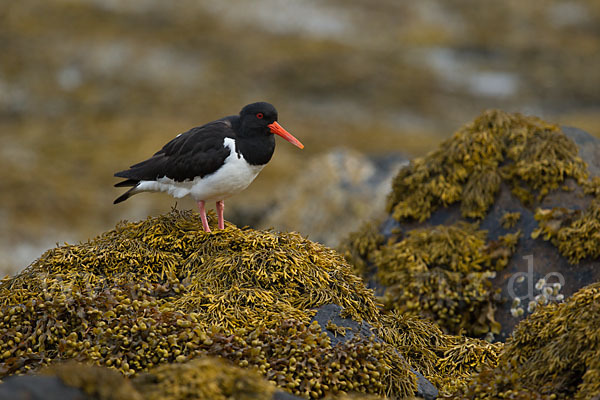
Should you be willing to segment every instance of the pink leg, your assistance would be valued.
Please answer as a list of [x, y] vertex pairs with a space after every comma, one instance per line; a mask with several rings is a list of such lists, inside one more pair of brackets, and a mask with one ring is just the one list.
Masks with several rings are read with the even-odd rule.
[[218, 217], [218, 228], [220, 229], [224, 229], [224, 219], [223, 215], [224, 209], [224, 201], [222, 200], [216, 202], [216, 206]]
[[211, 232], [207, 219], [205, 208], [205, 202], [201, 200], [197, 202], [199, 209], [201, 219], [204, 231], [207, 232]]

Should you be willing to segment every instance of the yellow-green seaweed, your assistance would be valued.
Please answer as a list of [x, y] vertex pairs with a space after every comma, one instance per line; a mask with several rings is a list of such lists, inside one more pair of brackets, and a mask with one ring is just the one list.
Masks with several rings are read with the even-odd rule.
[[588, 257], [594, 259], [600, 257], [600, 196], [591, 202], [587, 209], [581, 210], [572, 210], [560, 207], [556, 207], [551, 209], [536, 209], [535, 218], [538, 222], [538, 227], [533, 231], [531, 235], [534, 239], [541, 236], [544, 240], [550, 240], [558, 249], [561, 254], [568, 259], [571, 264], [576, 264], [581, 260]]
[[181, 400], [192, 399], [225, 400], [231, 399], [248, 400], [271, 399], [273, 394], [276, 390], [276, 386], [266, 380], [256, 371], [238, 367], [223, 360], [211, 357], [199, 357], [187, 362], [161, 365], [138, 376], [132, 381], [145, 400]]
[[444, 334], [437, 325], [429, 320], [393, 311], [382, 316], [382, 326], [377, 330], [377, 334], [387, 342], [392, 344], [407, 360], [411, 366], [420, 372], [439, 389], [440, 396], [448, 396], [462, 388], [471, 376], [483, 369], [496, 367], [504, 343], [493, 343], [464, 336], [457, 336]]
[[534, 313], [519, 323], [506, 343], [497, 367], [484, 370], [481, 374], [473, 376], [468, 386], [457, 392], [454, 399], [467, 399], [511, 398], [520, 399], [574, 399], [579, 400], [595, 398], [600, 395], [600, 309], [600, 281], [580, 289], [563, 303], [538, 307]]
[[66, 362], [55, 363], [39, 372], [43, 375], [56, 376], [67, 386], [80, 389], [91, 398], [99, 400], [141, 400], [146, 399], [140, 395], [132, 383], [120, 373], [114, 369], [88, 364], [71, 361]]
[[340, 255], [297, 234], [238, 229], [230, 225], [212, 234], [203, 233], [197, 213], [174, 210], [168, 214], [133, 223], [121, 223], [115, 229], [85, 243], [58, 247], [47, 252], [19, 275], [4, 279], [0, 285], [0, 335], [11, 339], [0, 342], [1, 376], [32, 371], [57, 360], [76, 359], [114, 368], [129, 377], [159, 365], [183, 362], [203, 354], [222, 356], [242, 366], [253, 366], [270, 380], [290, 392], [308, 397], [319, 397], [340, 391], [358, 391], [407, 395], [416, 391], [416, 382], [405, 361], [387, 344], [357, 339], [332, 348], [328, 338], [318, 325], [308, 323], [319, 306], [332, 302], [344, 306], [344, 315], [377, 325], [378, 310], [375, 298]]
[[507, 113], [497, 110], [488, 110], [471, 123], [462, 128], [436, 150], [424, 157], [415, 159], [396, 176], [393, 182], [392, 191], [388, 199], [387, 210], [398, 221], [409, 219], [425, 222], [437, 208], [460, 202], [463, 217], [484, 218], [503, 181], [507, 183], [515, 196], [527, 205], [540, 200], [552, 190], [558, 189], [565, 178], [570, 177], [581, 184], [587, 179], [587, 168], [582, 159], [578, 157], [578, 149], [574, 142], [560, 131], [557, 125], [547, 123], [537, 118]]
[[517, 223], [521, 217], [521, 213], [519, 212], [505, 212], [500, 219], [500, 223], [503, 228], [508, 229], [513, 228]]
[[[198, 214], [186, 211], [173, 210], [167, 214], [132, 223], [122, 222], [115, 229], [85, 243], [61, 246], [48, 251], [20, 274], [0, 282], [0, 336], [7, 339], [0, 342], [0, 376], [31, 372], [58, 361], [75, 360], [112, 368], [130, 378], [166, 365], [186, 363], [199, 357], [218, 356], [241, 367], [254, 369], [281, 389], [306, 398], [320, 398], [331, 395], [355, 392], [402, 397], [413, 395], [417, 388], [416, 378], [408, 366], [424, 373], [447, 392], [446, 386], [459, 387], [473, 371], [457, 366], [455, 375], [440, 371], [452, 370], [437, 362], [447, 358], [446, 352], [455, 348], [459, 355], [446, 362], [458, 365], [468, 362], [467, 354], [459, 349], [467, 344], [484, 353], [489, 344], [442, 334], [438, 327], [421, 330], [418, 323], [401, 325], [382, 313], [373, 294], [338, 253], [295, 234], [239, 229], [228, 223], [225, 229], [209, 234], [202, 231]], [[327, 335], [316, 322], [309, 323], [318, 306], [334, 302], [344, 307], [343, 316], [368, 322], [383, 341], [359, 336], [333, 347]], [[404, 342], [405, 355], [397, 351], [398, 338], [404, 335], [412, 337], [412, 342]], [[422, 353], [430, 355], [426, 362], [416, 358]]]
[[[387, 308], [431, 318], [439, 324], [445, 332], [466, 334], [478, 337], [498, 332], [501, 328], [494, 318], [496, 308], [500, 305], [498, 296], [491, 288], [490, 278], [506, 266], [516, 249], [522, 231], [511, 232], [490, 241], [484, 231], [478, 233], [467, 226], [486, 217], [500, 190], [505, 187], [527, 208], [534, 208], [553, 190], [572, 190], [577, 184], [588, 195], [600, 192], [600, 181], [588, 180], [587, 166], [579, 156], [577, 145], [556, 126], [536, 118], [490, 109], [462, 128], [427, 156], [414, 159], [409, 165], [400, 170], [393, 183], [386, 207], [391, 219], [385, 226], [393, 228], [383, 235], [381, 230], [384, 225], [379, 221], [368, 222], [341, 245], [341, 251], [357, 272], [383, 292], [382, 301]], [[557, 245], [562, 253], [573, 260], [597, 255], [595, 214], [593, 208], [571, 230], [563, 229], [558, 237], [553, 225], [545, 225], [539, 212], [540, 230]], [[520, 213], [504, 211], [499, 223], [507, 230], [519, 223]], [[460, 207], [460, 216], [456, 215], [453, 207], [439, 213], [440, 219], [448, 221], [446, 226], [437, 226], [437, 219], [429, 219], [438, 209], [454, 205]]]
[[[368, 253], [361, 253], [351, 242], [345, 250], [350, 260], [363, 259], [361, 266], [373, 265], [377, 267], [375, 275], [378, 282], [385, 286], [382, 301], [387, 309], [393, 309], [413, 315], [422, 315], [432, 318], [447, 332], [457, 334], [463, 331], [471, 335], [480, 336], [488, 332], [497, 333], [500, 328], [493, 315], [497, 302], [494, 291], [488, 278], [505, 267], [517, 244], [520, 232], [506, 234], [495, 241], [488, 240], [486, 231], [478, 229], [477, 224], [460, 222], [447, 226], [443, 225], [410, 230], [399, 242], [383, 244], [379, 241], [379, 248], [374, 251], [371, 245]], [[361, 274], [368, 275], [364, 269]]]

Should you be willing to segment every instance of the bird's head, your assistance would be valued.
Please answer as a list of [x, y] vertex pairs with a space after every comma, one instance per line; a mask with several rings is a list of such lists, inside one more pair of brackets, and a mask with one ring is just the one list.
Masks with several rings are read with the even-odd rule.
[[240, 112], [241, 130], [244, 133], [254, 133], [263, 132], [269, 134], [276, 134], [282, 137], [289, 142], [302, 149], [304, 145], [288, 132], [277, 122], [278, 116], [277, 111], [274, 106], [269, 103], [263, 102], [257, 102], [245, 106]]

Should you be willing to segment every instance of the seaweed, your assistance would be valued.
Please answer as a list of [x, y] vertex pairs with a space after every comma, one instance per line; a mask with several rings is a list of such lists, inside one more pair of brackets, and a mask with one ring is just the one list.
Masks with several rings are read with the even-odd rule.
[[386, 344], [358, 338], [341, 346], [332, 347], [327, 336], [317, 324], [308, 324], [319, 306], [334, 302], [344, 307], [344, 314], [358, 321], [366, 320], [377, 326], [379, 312], [375, 298], [340, 255], [297, 234], [238, 229], [229, 224], [225, 229], [212, 234], [203, 233], [196, 213], [174, 210], [168, 214], [133, 223], [121, 222], [115, 229], [85, 243], [60, 246], [45, 253], [22, 273], [0, 283], [0, 336], [7, 339], [0, 343], [1, 376], [34, 371], [55, 361], [73, 359], [113, 368], [130, 377], [160, 365], [185, 362], [201, 355], [217, 355], [245, 367], [254, 367], [268, 379], [290, 392], [308, 397], [321, 397], [329, 393], [354, 390], [380, 394], [391, 393], [406, 395], [416, 390], [416, 382], [405, 361]]
[[[384, 226], [395, 226], [396, 233], [383, 235], [379, 221], [367, 222], [359, 232], [351, 234], [339, 248], [357, 272], [383, 292], [382, 301], [386, 308], [430, 318], [437, 322], [445, 332], [490, 338], [502, 328], [495, 319], [495, 310], [501, 305], [500, 296], [492, 287], [491, 280], [507, 266], [516, 249], [522, 234], [520, 228], [490, 241], [485, 231], [479, 231], [475, 224], [487, 217], [501, 190], [509, 190], [522, 205], [533, 210], [552, 191], [572, 191], [571, 183], [578, 185], [589, 195], [600, 192], [600, 180], [588, 180], [587, 165], [578, 155], [577, 145], [556, 126], [537, 118], [490, 109], [464, 126], [427, 156], [414, 159], [409, 165], [401, 169], [394, 179], [387, 204], [388, 220]], [[584, 257], [598, 257], [597, 238], [598, 203], [593, 202], [586, 212], [564, 211], [569, 217], [557, 222], [562, 211], [537, 211], [536, 218], [541, 223], [532, 236], [543, 234], [555, 244], [564, 255], [574, 262]], [[504, 212], [499, 222], [506, 230], [516, 226], [520, 218], [520, 212]], [[511, 311], [517, 318], [525, 312], [516, 305]], [[440, 220], [448, 221], [447, 226], [438, 225]]]
[[502, 182], [506, 182], [514, 194], [527, 206], [539, 201], [552, 190], [559, 188], [561, 183], [568, 177], [583, 185], [587, 178], [587, 168], [582, 159], [578, 157], [578, 149], [574, 142], [561, 132], [559, 127], [534, 117], [526, 117], [519, 114], [510, 114], [497, 110], [489, 110], [461, 129], [426, 157], [415, 159], [396, 176], [393, 182], [392, 191], [388, 199], [387, 210], [398, 221], [410, 219], [422, 222], [428, 219], [436, 209], [460, 202], [462, 216], [468, 218], [483, 218], [494, 201]]
[[133, 383], [145, 400], [167, 400], [200, 399], [220, 400], [235, 399], [245, 400], [262, 399], [271, 399], [276, 390], [276, 386], [262, 377], [258, 371], [238, 367], [221, 359], [210, 357], [199, 357], [185, 363], [167, 364], [158, 366], [147, 372], [140, 375], [133, 379]]
[[504, 345], [503, 343], [493, 343], [464, 336], [457, 336], [444, 334], [437, 325], [429, 320], [393, 311], [382, 316], [382, 326], [377, 330], [377, 334], [403, 354], [411, 366], [420, 372], [439, 389], [440, 396], [448, 396], [463, 388], [470, 378], [480, 371], [497, 366], [499, 357]]
[[56, 376], [67, 386], [80, 389], [93, 399], [102, 400], [142, 400], [144, 399], [136, 389], [132, 383], [116, 370], [95, 365], [71, 361], [52, 364], [40, 371], [40, 374], [50, 376]]
[[505, 212], [502, 216], [500, 220], [500, 223], [503, 228], [508, 229], [512, 228], [516, 225], [519, 220], [521, 216], [521, 212]]
[[[447, 392], [446, 387], [459, 387], [476, 368], [456, 367], [457, 374], [450, 373], [452, 365], [472, 364], [470, 353], [483, 354], [497, 349], [488, 343], [444, 334], [435, 324], [413, 318], [408, 324], [397, 314], [383, 314], [375, 297], [338, 253], [295, 234], [239, 229], [228, 223], [225, 229], [211, 234], [203, 233], [197, 213], [173, 210], [167, 214], [136, 222], [122, 222], [114, 229], [87, 242], [75, 245], [66, 244], [48, 251], [19, 275], [1, 280], [0, 289], [0, 376], [35, 372], [58, 361], [73, 360], [109, 368], [135, 381], [146, 372], [162, 380], [162, 371], [181, 371], [181, 377], [164, 377], [164, 394], [187, 390], [197, 384], [193, 368], [199, 358], [218, 357], [236, 366], [253, 370], [281, 389], [306, 398], [319, 398], [354, 392], [401, 397], [411, 396], [417, 391], [417, 380], [410, 367], [423, 372]], [[380, 339], [358, 336], [335, 346], [317, 323], [309, 323], [319, 307], [332, 302], [342, 305], [344, 317], [368, 322]], [[473, 229], [469, 240], [479, 246], [482, 242], [482, 234]], [[342, 330], [330, 324], [329, 328], [343, 336]], [[73, 385], [84, 385], [87, 378], [83, 377]], [[489, 357], [481, 363], [493, 362], [494, 357]]]
[[535, 239], [541, 236], [545, 240], [550, 240], [558, 249], [561, 254], [568, 259], [571, 264], [576, 264], [581, 260], [585, 258], [596, 258], [600, 257], [600, 246], [598, 246], [600, 239], [600, 198], [595, 198], [590, 204], [587, 209], [581, 210], [572, 210], [560, 207], [555, 207], [551, 209], [537, 209], [535, 213], [535, 218], [538, 222], [538, 227], [532, 232], [531, 237]]
[[498, 303], [496, 292], [492, 287], [488, 278], [493, 277], [497, 271], [505, 267], [515, 248], [520, 233], [508, 234], [495, 241], [487, 241], [487, 231], [477, 229], [477, 224], [460, 222], [453, 225], [422, 228], [409, 231], [401, 241], [383, 246], [370, 255], [377, 268], [376, 278], [386, 287], [382, 300], [387, 309], [393, 309], [413, 315], [423, 315], [431, 318], [437, 322], [448, 332], [457, 334], [463, 331], [473, 336], [482, 336], [489, 332], [498, 333], [500, 327], [493, 317], [493, 312]]
[[579, 290], [563, 303], [537, 307], [534, 313], [520, 322], [507, 342], [495, 368], [487, 368], [479, 374], [472, 376], [468, 385], [456, 393], [453, 398], [462, 399], [500, 398], [575, 399], [590, 399], [600, 395], [600, 333], [597, 328], [600, 324], [600, 283], [594, 283]]

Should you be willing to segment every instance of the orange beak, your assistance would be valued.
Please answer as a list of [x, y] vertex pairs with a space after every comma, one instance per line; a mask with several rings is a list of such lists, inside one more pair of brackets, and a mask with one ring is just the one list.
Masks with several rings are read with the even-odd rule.
[[289, 142], [303, 150], [304, 146], [304, 145], [288, 132], [276, 121], [272, 123], [268, 125], [268, 126], [273, 134], [276, 134], [280, 136]]

